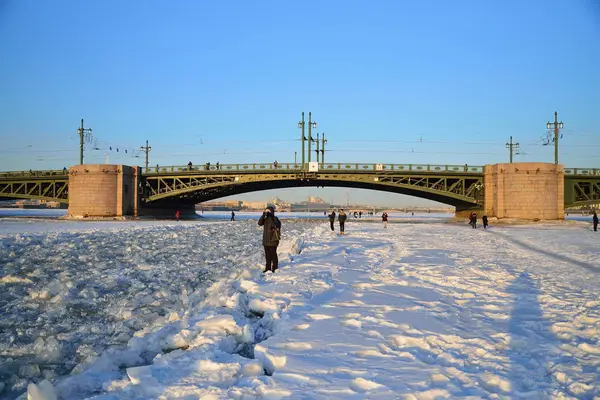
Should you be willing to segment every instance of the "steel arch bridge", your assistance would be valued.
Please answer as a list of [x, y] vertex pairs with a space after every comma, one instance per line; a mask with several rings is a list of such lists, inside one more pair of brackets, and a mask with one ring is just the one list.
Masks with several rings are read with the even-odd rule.
[[[142, 204], [155, 205], [163, 203], [197, 203], [237, 194], [271, 189], [299, 187], [342, 187], [368, 189], [404, 194], [436, 201], [453, 206], [459, 210], [482, 207], [484, 197], [484, 167], [467, 165], [393, 164], [322, 163], [316, 171], [302, 170], [301, 164], [229, 164], [194, 167], [180, 166], [141, 168], [140, 191]], [[68, 173], [64, 170], [28, 171], [0, 172], [0, 199], [35, 199], [68, 203]], [[565, 207], [595, 204], [600, 201], [600, 169], [575, 168], [565, 170]]]

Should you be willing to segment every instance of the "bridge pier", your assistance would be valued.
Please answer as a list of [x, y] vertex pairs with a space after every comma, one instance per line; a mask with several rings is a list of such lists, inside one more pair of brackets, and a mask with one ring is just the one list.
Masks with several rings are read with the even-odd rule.
[[94, 164], [86, 164], [69, 167], [69, 198], [68, 217], [73, 218], [105, 218], [129, 216], [137, 216], [139, 209], [138, 183], [139, 179], [139, 167], [133, 167], [122, 165]]
[[486, 165], [484, 169], [484, 182], [485, 192], [484, 211], [488, 217], [530, 219], [542, 219], [549, 220], [564, 219], [564, 166], [551, 163], [523, 162], [525, 163], [506, 163], [490, 165]]

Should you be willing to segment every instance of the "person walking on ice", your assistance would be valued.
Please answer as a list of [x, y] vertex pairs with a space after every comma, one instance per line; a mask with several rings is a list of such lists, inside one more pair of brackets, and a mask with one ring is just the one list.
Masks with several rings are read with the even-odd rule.
[[258, 226], [263, 226], [263, 245], [265, 253], [266, 265], [265, 263], [266, 268], [264, 272], [270, 271], [275, 272], [278, 267], [278, 262], [277, 249], [280, 240], [281, 222], [275, 215], [275, 211], [273, 206], [268, 206], [264, 211], [258, 222]]
[[235, 214], [233, 210], [231, 213], [231, 217], [230, 221], [235, 221]]
[[334, 232], [335, 232], [334, 225], [336, 214], [334, 210], [332, 209], [330, 214], [328, 216], [330, 224], [331, 231]]
[[489, 224], [488, 223], [488, 219], [487, 215], [483, 215], [482, 217], [482, 221], [484, 229], [488, 229], [487, 228]]
[[388, 218], [388, 214], [385, 212], [383, 212], [382, 215], [382, 220], [384, 228], [387, 228]]
[[343, 209], [340, 209], [339, 216], [338, 214], [338, 219], [340, 227], [340, 234], [343, 235], [344, 235], [344, 231], [346, 219], [347, 219], [347, 215], [345, 214]]
[[593, 230], [596, 231], [597, 231], [599, 220], [598, 216], [597, 215], [596, 211], [594, 211], [593, 216]]
[[476, 229], [477, 218], [477, 214], [475, 212], [471, 212], [469, 220], [470, 220], [469, 224], [471, 225], [473, 229]]

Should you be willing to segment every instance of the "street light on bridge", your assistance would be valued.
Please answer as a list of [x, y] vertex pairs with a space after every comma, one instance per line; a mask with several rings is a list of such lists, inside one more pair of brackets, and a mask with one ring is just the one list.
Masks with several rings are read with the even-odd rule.
[[308, 141], [308, 163], [311, 159], [311, 144], [312, 138], [311, 133], [311, 129], [317, 127], [317, 123], [312, 121], [312, 113], [309, 111], [308, 131], [308, 139], [305, 136], [305, 127], [304, 112], [302, 112], [302, 120], [298, 124], [298, 128], [302, 129], [301, 135], [302, 149], [302, 169], [304, 169], [305, 161], [305, 146], [304, 141]]
[[80, 160], [79, 165], [83, 164], [84, 154], [84, 135], [86, 134], [90, 134], [91, 136], [92, 130], [91, 128], [84, 128], [84, 121], [85, 120], [81, 119], [81, 126], [82, 127], [78, 128], [78, 133], [80, 137]]
[[513, 149], [518, 149], [519, 147], [519, 143], [513, 143], [512, 136], [510, 136], [510, 142], [508, 143], [506, 143], [506, 148], [510, 149], [510, 163], [513, 163]]
[[555, 164], [558, 164], [558, 147], [559, 133], [559, 129], [562, 129], [564, 125], [562, 121], [560, 123], [558, 120], [558, 114], [555, 110], [554, 116], [555, 114], [555, 119], [553, 123], [549, 122], [547, 122], [547, 128], [549, 131], [552, 127], [554, 130], [554, 140], [553, 138], [555, 149]]

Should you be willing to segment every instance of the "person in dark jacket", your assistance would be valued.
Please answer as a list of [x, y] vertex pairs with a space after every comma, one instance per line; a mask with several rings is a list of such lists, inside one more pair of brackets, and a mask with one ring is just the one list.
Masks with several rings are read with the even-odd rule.
[[230, 221], [235, 221], [235, 214], [233, 210], [231, 213], [231, 217]]
[[382, 215], [382, 220], [384, 228], [387, 228], [388, 216], [389, 215], [385, 212], [383, 212]]
[[477, 218], [477, 214], [474, 212], [470, 214], [470, 224], [474, 230], [475, 229], [476, 229]]
[[332, 209], [330, 214], [328, 216], [329, 218], [331, 231], [335, 232], [334, 225], [336, 215], [335, 211]]
[[487, 229], [488, 225], [488, 219], [487, 215], [483, 215], [482, 218], [483, 225], [484, 229]]
[[263, 213], [258, 222], [258, 225], [264, 227], [263, 232], [263, 243], [265, 254], [266, 264], [266, 268], [264, 272], [269, 271], [275, 272], [278, 267], [277, 247], [279, 244], [280, 238], [281, 222], [275, 215], [275, 211], [273, 206], [268, 206]]
[[593, 230], [596, 231], [597, 231], [599, 220], [599, 219], [596, 212], [594, 212], [593, 215]]
[[339, 216], [338, 214], [338, 219], [340, 227], [340, 234], [343, 235], [344, 235], [344, 231], [346, 219], [347, 219], [347, 215], [345, 214], [343, 209], [340, 209]]

